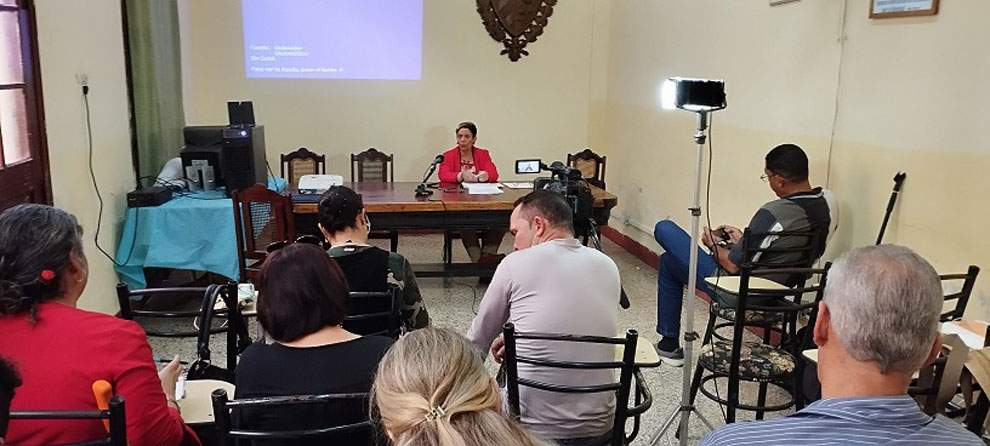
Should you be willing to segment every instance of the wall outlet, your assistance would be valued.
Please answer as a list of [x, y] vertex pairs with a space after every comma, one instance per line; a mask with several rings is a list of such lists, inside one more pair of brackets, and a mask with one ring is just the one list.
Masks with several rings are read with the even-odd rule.
[[74, 76], [80, 86], [88, 86], [88, 74], [84, 73], [78, 73]]

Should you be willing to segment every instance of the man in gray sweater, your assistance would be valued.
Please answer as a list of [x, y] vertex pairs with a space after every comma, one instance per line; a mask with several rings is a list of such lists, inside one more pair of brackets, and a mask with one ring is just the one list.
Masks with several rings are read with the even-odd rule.
[[[572, 210], [563, 198], [546, 190], [537, 190], [517, 200], [510, 221], [510, 232], [514, 235], [514, 251], [499, 264], [466, 338], [485, 356], [491, 350], [497, 362], [501, 362], [504, 343], [499, 335], [505, 322], [512, 322], [518, 331], [606, 336], [614, 337], [618, 331], [617, 314], [620, 285], [618, 270], [614, 262], [602, 252], [581, 245], [574, 237]], [[592, 394], [571, 395], [521, 387], [520, 392], [521, 420], [535, 433], [564, 445], [592, 444], [610, 432], [614, 413], [614, 395], [608, 392]], [[604, 362], [613, 360], [613, 346], [543, 341], [522, 341], [517, 346], [518, 354], [559, 360]], [[614, 382], [612, 370], [577, 370], [542, 368], [519, 364], [520, 377], [564, 385], [589, 385]]]

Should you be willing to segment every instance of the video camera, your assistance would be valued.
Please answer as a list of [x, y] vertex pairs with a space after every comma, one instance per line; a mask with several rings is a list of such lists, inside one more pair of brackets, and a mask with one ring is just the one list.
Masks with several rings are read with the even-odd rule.
[[[550, 177], [535, 178], [534, 183], [534, 189], [545, 189], [560, 195], [569, 203], [573, 213], [573, 224], [576, 237], [583, 237], [586, 243], [589, 238], [596, 250], [603, 251], [596, 224], [592, 213], [594, 201], [588, 182], [584, 179], [580, 170], [570, 167], [559, 161], [554, 161], [548, 166], [538, 159], [516, 160], [515, 174], [537, 174], [542, 171], [550, 172]], [[620, 286], [620, 306], [625, 309], [629, 308], [630, 303], [624, 289]]]
[[559, 161], [554, 161], [548, 166], [538, 159], [516, 160], [516, 174], [527, 174], [538, 173], [542, 171], [550, 172], [550, 176], [534, 179], [534, 189], [545, 189], [562, 196], [570, 205], [574, 218], [573, 222], [576, 236], [588, 237], [593, 232], [592, 223], [592, 210], [594, 199], [588, 184], [578, 169], [572, 168]]

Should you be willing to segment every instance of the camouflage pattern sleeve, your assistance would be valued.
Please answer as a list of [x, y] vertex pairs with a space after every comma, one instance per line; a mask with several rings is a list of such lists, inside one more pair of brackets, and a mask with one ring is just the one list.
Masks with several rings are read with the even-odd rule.
[[429, 314], [423, 301], [415, 275], [408, 260], [400, 255], [393, 253], [390, 256], [390, 267], [389, 282], [399, 287], [401, 291], [401, 310], [404, 329], [409, 331], [430, 326]]

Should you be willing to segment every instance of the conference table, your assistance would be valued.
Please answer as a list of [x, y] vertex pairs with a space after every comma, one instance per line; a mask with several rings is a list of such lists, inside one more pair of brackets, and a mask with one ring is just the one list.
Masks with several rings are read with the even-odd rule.
[[[361, 195], [365, 209], [376, 230], [445, 230], [506, 228], [516, 200], [532, 191], [532, 188], [517, 188], [503, 187], [501, 195], [471, 194], [465, 189], [456, 184], [440, 183], [428, 197], [418, 197], [415, 193], [417, 182], [350, 182], [343, 184]], [[297, 234], [317, 234], [317, 211], [319, 195], [297, 194], [291, 184], [289, 190], [293, 200], [293, 210]], [[426, 277], [475, 276], [491, 272], [493, 265], [451, 264], [447, 255], [448, 262], [436, 264], [416, 264], [412, 266], [418, 276]], [[616, 196], [602, 189], [590, 186], [594, 198], [593, 217], [598, 225], [607, 224], [611, 209], [619, 203]]]

